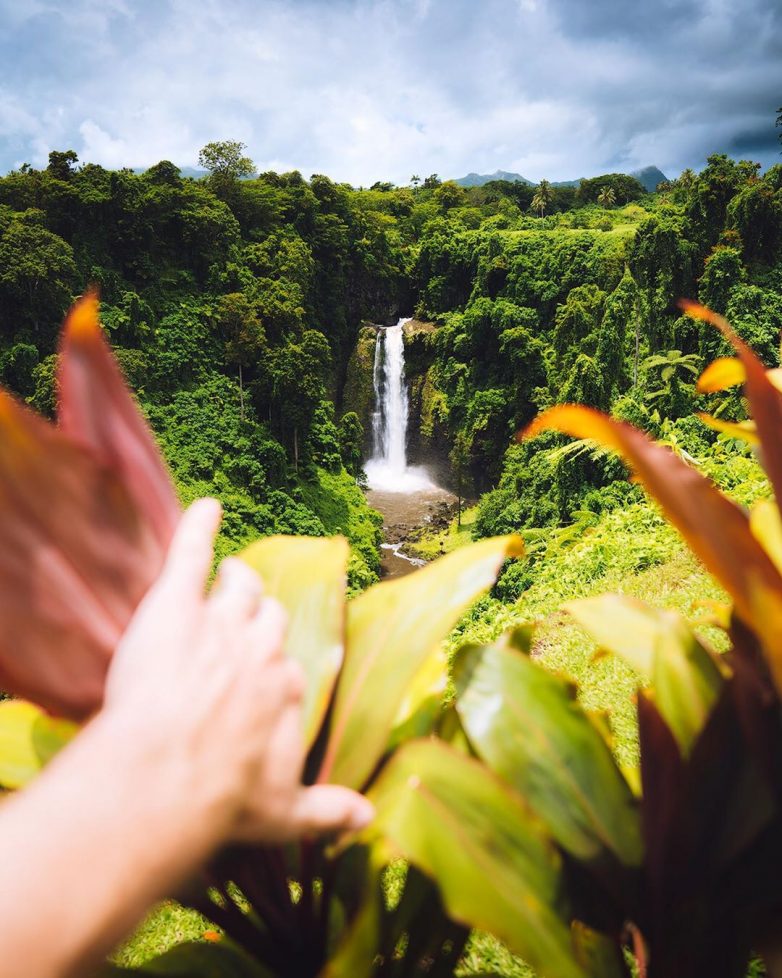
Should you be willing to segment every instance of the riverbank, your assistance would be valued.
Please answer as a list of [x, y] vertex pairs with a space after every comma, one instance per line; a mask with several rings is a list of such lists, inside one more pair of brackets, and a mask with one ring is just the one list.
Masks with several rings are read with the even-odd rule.
[[383, 516], [383, 542], [381, 546], [381, 579], [387, 579], [403, 576], [429, 560], [437, 554], [422, 553], [417, 550], [417, 541], [425, 531], [445, 532], [455, 512], [457, 498], [446, 489], [433, 485], [428, 488], [410, 492], [391, 492], [379, 489], [370, 489], [365, 492], [369, 505]]

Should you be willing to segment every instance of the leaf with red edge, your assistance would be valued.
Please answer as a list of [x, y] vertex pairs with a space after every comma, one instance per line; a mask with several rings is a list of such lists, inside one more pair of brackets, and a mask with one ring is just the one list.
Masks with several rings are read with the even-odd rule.
[[81, 720], [101, 703], [107, 661], [138, 603], [161, 568], [165, 551], [113, 470], [100, 463], [56, 428], [0, 390], [0, 688], [27, 698], [58, 714]]
[[734, 357], [721, 357], [709, 364], [698, 379], [696, 388], [699, 393], [712, 393], [724, 390], [745, 382], [745, 370], [740, 360]]
[[705, 307], [687, 300], [681, 300], [679, 304], [684, 312], [694, 318], [707, 321], [716, 326], [738, 353], [745, 375], [744, 382], [746, 395], [748, 399], [760, 442], [762, 462], [771, 482], [777, 499], [782, 499], [782, 445], [778, 436], [782, 428], [782, 396], [767, 375], [766, 367], [751, 349], [735, 332], [725, 318]]
[[168, 545], [181, 513], [173, 483], [150, 430], [126, 384], [101, 330], [98, 317], [98, 300], [95, 292], [89, 292], [73, 306], [64, 324], [58, 370], [58, 422], [61, 429], [71, 440], [89, 449], [96, 458], [114, 471], [125, 486], [133, 502], [164, 546]]
[[759, 444], [759, 439], [755, 422], [751, 420], [747, 420], [739, 422], [727, 421], [699, 411], [696, 416], [705, 424], [717, 431], [733, 438], [740, 439], [750, 444], [755, 445]]
[[651, 441], [643, 432], [590, 408], [561, 404], [541, 414], [522, 434], [526, 439], [546, 430], [556, 430], [577, 438], [592, 438], [619, 453], [654, 497], [697, 555], [732, 596], [738, 611], [747, 622], [753, 622], [753, 579], [763, 583], [770, 591], [778, 593], [782, 603], [782, 579], [763, 549], [750, 532], [747, 516], [740, 508], [720, 493], [712, 483], [668, 449]]

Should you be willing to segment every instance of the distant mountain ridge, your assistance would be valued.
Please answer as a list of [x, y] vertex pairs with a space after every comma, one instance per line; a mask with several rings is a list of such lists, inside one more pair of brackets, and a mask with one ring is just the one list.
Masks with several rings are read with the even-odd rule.
[[[480, 174], [472, 172], [463, 177], [454, 180], [455, 183], [463, 187], [482, 186], [491, 181], [498, 180], [504, 180], [510, 182], [520, 182], [529, 186], [538, 186], [534, 182], [519, 174], [507, 171], [498, 170], [491, 174]], [[668, 181], [666, 175], [655, 166], [651, 165], [638, 170], [632, 171], [629, 175], [636, 178], [648, 192], [653, 192], [661, 182]], [[577, 187], [583, 178], [566, 181], [550, 181], [553, 187]]]

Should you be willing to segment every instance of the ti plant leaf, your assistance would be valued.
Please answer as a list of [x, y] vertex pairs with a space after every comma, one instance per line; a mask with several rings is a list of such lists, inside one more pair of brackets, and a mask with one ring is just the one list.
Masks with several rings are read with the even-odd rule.
[[346, 572], [349, 550], [347, 542], [343, 537], [321, 538], [273, 536], [254, 543], [243, 551], [240, 557], [262, 576], [266, 592], [281, 601], [289, 616], [285, 650], [303, 666], [307, 677], [307, 688], [303, 708], [305, 742], [310, 747], [320, 730], [343, 658], [345, 635], [345, 600]]
[[487, 764], [522, 795], [561, 846], [572, 855], [585, 862], [598, 861], [607, 849], [627, 866], [639, 867], [643, 856], [639, 811], [631, 790], [619, 770], [605, 741], [575, 699], [573, 687], [512, 648], [497, 645], [488, 647], [468, 646], [459, 651], [454, 668], [457, 691], [457, 710], [474, 749]]
[[707, 366], [700, 376], [697, 383], [696, 388], [699, 393], [711, 393], [718, 392], [743, 383], [745, 379], [745, 372], [740, 360], [735, 357], [722, 357], [715, 360]]
[[584, 978], [586, 973], [575, 958], [567, 909], [563, 904], [561, 862], [545, 831], [518, 796], [476, 761], [456, 752], [438, 740], [411, 741], [396, 753], [367, 794], [376, 806], [376, 819], [365, 832], [366, 840], [379, 839], [382, 845], [390, 844], [421, 871], [437, 880], [446, 910], [456, 922], [493, 932], [545, 978]]
[[348, 605], [346, 658], [336, 692], [330, 735], [319, 779], [358, 788], [365, 784], [385, 751], [399, 708], [415, 675], [471, 603], [492, 585], [504, 560], [522, 553], [522, 541], [516, 536], [488, 539], [459, 549], [409, 576], [375, 585]]
[[75, 443], [87, 449], [97, 460], [118, 474], [138, 510], [144, 514], [152, 531], [162, 546], [167, 547], [180, 515], [180, 509], [173, 483], [147, 423], [130, 392], [99, 324], [97, 293], [91, 291], [75, 304], [68, 316], [63, 330], [57, 376], [59, 429]]
[[239, 949], [228, 943], [211, 944], [194, 942], [180, 945], [140, 968], [125, 968], [108, 964], [93, 978], [122, 978], [133, 975], [166, 976], [170, 978], [276, 978], [271, 973]]
[[[532, 437], [545, 430], [556, 430], [577, 438], [592, 437], [618, 452], [660, 504], [673, 525], [680, 531], [693, 551], [731, 595], [738, 616], [759, 634], [778, 690], [782, 689], [782, 632], [775, 623], [782, 620], [782, 578], [766, 552], [751, 533], [747, 516], [739, 507], [724, 496], [705, 478], [666, 448], [651, 441], [643, 432], [590, 408], [570, 405], [559, 405], [543, 413], [524, 432], [523, 437]], [[756, 386], [762, 389], [764, 402], [781, 397], [764, 376], [761, 380], [753, 366]], [[758, 430], [765, 449], [766, 441], [764, 433], [769, 423], [767, 418], [762, 429], [758, 420]], [[771, 453], [763, 451], [766, 461]]]
[[747, 344], [738, 336], [725, 318], [705, 307], [689, 301], [681, 301], [680, 305], [683, 311], [694, 318], [705, 320], [716, 326], [737, 352], [745, 374], [744, 387], [762, 446], [763, 465], [773, 486], [776, 497], [782, 499], [782, 446], [779, 442], [779, 433], [782, 428], [782, 395], [769, 377], [765, 366]]
[[590, 635], [600, 647], [621, 657], [651, 685], [647, 695], [651, 698], [676, 739], [682, 754], [686, 756], [703, 727], [720, 693], [724, 682], [723, 673], [716, 660], [679, 616], [621, 595], [609, 594], [568, 603], [564, 607]]
[[8, 700], [0, 704], [0, 785], [8, 789], [21, 788], [34, 779], [42, 768], [74, 737], [79, 728], [75, 723], [51, 717], [33, 704], [19, 700]]

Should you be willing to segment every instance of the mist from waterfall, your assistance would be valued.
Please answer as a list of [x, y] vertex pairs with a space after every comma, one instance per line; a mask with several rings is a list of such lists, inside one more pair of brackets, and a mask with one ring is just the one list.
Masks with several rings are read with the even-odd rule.
[[432, 488], [433, 484], [425, 468], [408, 466], [406, 449], [409, 411], [408, 391], [405, 379], [404, 344], [403, 327], [410, 319], [401, 319], [394, 327], [378, 328], [373, 369], [374, 409], [372, 420], [373, 452], [365, 467], [369, 488], [389, 492], [411, 492]]

